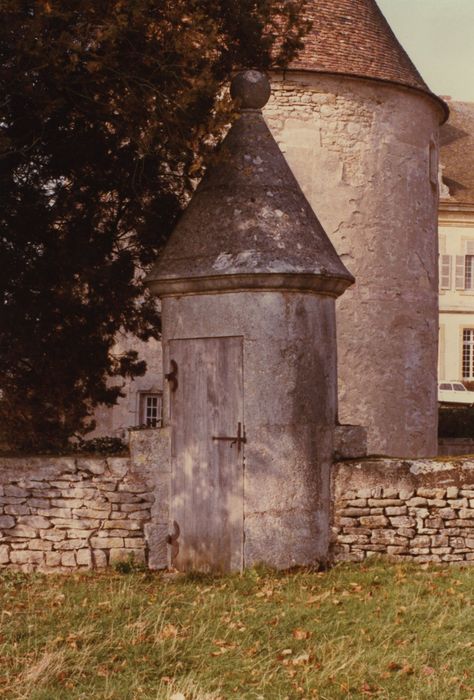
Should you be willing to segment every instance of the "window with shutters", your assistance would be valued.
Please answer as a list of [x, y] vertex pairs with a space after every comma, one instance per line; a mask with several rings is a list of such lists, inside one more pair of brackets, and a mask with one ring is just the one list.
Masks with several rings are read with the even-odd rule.
[[474, 329], [463, 329], [463, 341], [462, 364], [463, 379], [474, 379]]
[[440, 255], [440, 273], [439, 277], [440, 281], [440, 289], [445, 290], [451, 288], [451, 255]]
[[465, 290], [465, 256], [461, 256], [457, 255], [456, 257], [455, 274], [455, 286], [456, 290]]

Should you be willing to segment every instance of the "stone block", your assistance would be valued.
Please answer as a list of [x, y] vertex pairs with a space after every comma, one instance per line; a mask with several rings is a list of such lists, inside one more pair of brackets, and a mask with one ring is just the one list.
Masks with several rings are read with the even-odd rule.
[[[474, 538], [466, 538], [465, 541], [465, 546], [470, 549], [474, 549]], [[461, 537], [460, 539], [462, 539]]]
[[55, 567], [60, 566], [61, 560], [61, 554], [58, 552], [46, 552], [45, 555], [45, 560], [46, 566], [51, 567]]
[[75, 552], [73, 551], [66, 551], [61, 553], [61, 566], [70, 567], [75, 567], [76, 565], [76, 561]]
[[384, 509], [380, 507], [378, 508], [370, 508], [370, 515], [383, 515], [384, 513]]
[[15, 525], [15, 518], [10, 515], [4, 515], [0, 516], [0, 530], [4, 530], [13, 528]]
[[451, 508], [442, 508], [444, 509], [439, 510], [437, 514], [438, 516], [444, 520], [452, 520], [458, 517], [455, 511]]
[[431, 552], [434, 554], [441, 555], [450, 554], [452, 551], [451, 547], [432, 547]]
[[353, 517], [357, 518], [361, 516], [370, 516], [370, 508], [345, 508], [337, 513], [344, 517]]
[[410, 545], [410, 553], [414, 555], [426, 555], [430, 554], [430, 547], [414, 547]]
[[368, 501], [368, 505], [372, 507], [379, 507], [383, 508], [391, 506], [400, 506], [401, 504], [400, 500], [396, 499], [382, 499], [384, 498], [379, 499], [369, 498]]
[[137, 512], [132, 512], [128, 513], [128, 518], [131, 520], [140, 521], [143, 525], [143, 522], [150, 520], [150, 512], [148, 511], [139, 511]]
[[464, 520], [469, 519], [474, 519], [474, 509], [461, 509], [459, 513], [459, 518]]
[[36, 538], [36, 530], [28, 526], [24, 525], [18, 525], [8, 531], [8, 535], [12, 537], [26, 538], [30, 539], [32, 538]]
[[392, 555], [408, 554], [408, 547], [406, 546], [394, 546], [391, 545], [387, 546], [387, 554]]
[[138, 482], [126, 481], [119, 484], [118, 487], [118, 492], [124, 492], [138, 494], [145, 493], [149, 491], [148, 487], [144, 483]]
[[146, 544], [148, 551], [148, 565], [150, 569], [155, 570], [166, 568], [168, 565], [168, 552], [167, 537], [169, 533], [168, 523], [160, 523], [156, 524], [148, 523], [144, 527], [144, 532]]
[[54, 550], [59, 551], [66, 551], [75, 550], [87, 547], [87, 540], [81, 539], [68, 539], [54, 544]]
[[47, 541], [55, 542], [64, 540], [66, 537], [66, 532], [59, 530], [51, 530], [47, 531], [40, 531], [40, 537]]
[[414, 497], [407, 500], [406, 503], [409, 507], [414, 508], [418, 508], [424, 506], [426, 506], [428, 502], [426, 498]]
[[105, 494], [108, 501], [114, 503], [131, 503], [140, 503], [144, 502], [144, 497], [125, 492], [114, 492], [108, 492]]
[[446, 489], [434, 488], [419, 487], [416, 492], [418, 496], [429, 499], [444, 498], [446, 494]]
[[418, 535], [411, 540], [411, 546], [418, 547], [429, 547], [431, 544], [431, 537], [427, 535]]
[[387, 526], [389, 522], [387, 518], [383, 515], [376, 515], [370, 516], [364, 516], [360, 518], [360, 522], [362, 526], [375, 529], [379, 528], [383, 528]]
[[409, 509], [405, 506], [400, 506], [398, 507], [389, 507], [385, 508], [385, 511], [386, 515], [390, 516], [394, 516], [407, 515]]
[[382, 497], [385, 499], [399, 499], [399, 492], [397, 488], [397, 487], [384, 486], [382, 490]]
[[464, 497], [470, 498], [474, 498], [474, 489], [470, 489], [466, 488], [463, 487], [461, 490], [460, 495]]
[[38, 539], [29, 540], [28, 545], [28, 549], [32, 550], [41, 551], [50, 551], [54, 545], [52, 543], [42, 539], [36, 538]]
[[50, 507], [50, 503], [49, 499], [43, 498], [32, 498], [28, 499], [28, 505], [32, 508], [43, 508], [47, 509]]
[[139, 537], [135, 538], [131, 537], [129, 538], [124, 538], [124, 547], [129, 548], [141, 548], [145, 549], [146, 545], [145, 540]]
[[339, 535], [338, 542], [348, 544], [358, 543], [359, 544], [364, 544], [368, 543], [369, 539], [367, 536], [349, 535]]
[[374, 544], [389, 545], [403, 546], [407, 543], [408, 539], [403, 536], [401, 536], [397, 530], [384, 529], [372, 532], [372, 541]]
[[123, 562], [133, 561], [134, 563], [143, 564], [145, 563], [145, 551], [142, 549], [111, 549], [110, 552], [109, 564], [112, 565]]
[[34, 515], [30, 516], [18, 516], [18, 524], [27, 526], [32, 528], [39, 529], [48, 529], [52, 527], [51, 521], [43, 516]]
[[365, 556], [364, 551], [359, 551], [357, 552], [340, 552], [335, 555], [335, 560], [341, 562], [360, 562], [364, 560]]
[[404, 489], [400, 489], [399, 494], [399, 499], [403, 501], [407, 501], [414, 497], [414, 490]]
[[51, 506], [58, 508], [64, 508], [68, 509], [79, 508], [83, 505], [82, 499], [66, 498], [55, 498], [51, 500]]
[[76, 559], [77, 565], [81, 566], [85, 566], [90, 568], [92, 565], [92, 557], [91, 552], [89, 548], [85, 548], [83, 549], [79, 549], [76, 553]]
[[106, 469], [107, 463], [105, 459], [95, 458], [78, 458], [77, 461], [77, 469], [82, 472], [87, 472], [94, 475], [103, 475]]
[[113, 537], [101, 537], [92, 537], [90, 541], [91, 545], [94, 549], [121, 548], [124, 546], [124, 542], [123, 538]]
[[390, 523], [393, 527], [410, 528], [415, 526], [416, 522], [413, 517], [405, 516], [390, 516]]
[[465, 498], [461, 498], [459, 499], [450, 499], [448, 502], [448, 507], [455, 509], [465, 508], [469, 507], [469, 500]]
[[129, 503], [119, 504], [119, 508], [121, 512], [131, 512], [131, 513], [143, 510], [147, 510], [150, 511], [150, 502], [144, 502], [142, 503]]
[[76, 516], [80, 518], [85, 518], [97, 520], [104, 520], [108, 518], [111, 511], [107, 509], [101, 510], [97, 510], [90, 508], [83, 507], [81, 508], [73, 509], [73, 516]]
[[366, 508], [368, 503], [367, 499], [363, 499], [357, 498], [346, 501], [345, 507], [354, 507], [361, 508], [359, 507]]
[[429, 517], [425, 519], [425, 528], [442, 529], [444, 526], [444, 521], [439, 517]]
[[27, 489], [14, 485], [8, 484], [4, 486], [4, 495], [8, 497], [12, 496], [19, 498], [24, 498], [29, 495], [29, 491]]
[[6, 564], [10, 562], [9, 550], [8, 546], [4, 545], [0, 545], [0, 565]]
[[438, 508], [443, 508], [448, 506], [449, 505], [446, 499], [427, 499], [428, 506]]
[[26, 515], [30, 514], [30, 508], [26, 505], [19, 504], [17, 505], [6, 505], [4, 508], [4, 513], [11, 515]]
[[131, 465], [131, 461], [129, 457], [108, 457], [107, 460], [107, 465], [110, 473], [119, 477], [124, 477], [130, 470]]
[[[437, 535], [431, 535], [430, 538], [431, 545], [436, 547], [441, 546], [456, 546], [451, 543], [449, 538], [447, 534], [441, 534]], [[464, 546], [464, 543], [460, 546]]]
[[459, 488], [454, 486], [450, 486], [452, 487], [448, 487], [446, 491], [446, 495], [448, 499], [456, 499], [458, 496], [459, 492]]
[[[415, 561], [418, 563], [436, 563], [441, 561], [442, 560], [440, 556], [439, 555], [429, 554], [426, 554], [422, 555], [416, 556]], [[446, 556], [451, 556], [449, 555], [443, 555]]]
[[25, 550], [21, 551], [12, 551], [10, 554], [10, 560], [12, 564], [29, 564], [38, 565], [43, 564], [44, 560], [44, 553], [40, 551], [30, 551]]
[[460, 554], [445, 554], [441, 556], [441, 560], [444, 562], [456, 562], [461, 561], [464, 559], [464, 555]]
[[55, 518], [68, 519], [72, 517], [72, 510], [65, 508], [37, 508], [37, 515], [39, 515], [50, 518]]
[[97, 521], [93, 520], [79, 519], [67, 519], [53, 518], [51, 521], [55, 527], [59, 528], [70, 529], [86, 529], [93, 528], [97, 526]]
[[112, 529], [116, 528], [128, 530], [138, 530], [142, 528], [141, 523], [131, 520], [120, 520], [106, 521], [104, 524], [104, 529], [109, 530], [107, 529]]
[[105, 568], [108, 564], [107, 554], [103, 551], [98, 549], [92, 552], [92, 560], [94, 568]]

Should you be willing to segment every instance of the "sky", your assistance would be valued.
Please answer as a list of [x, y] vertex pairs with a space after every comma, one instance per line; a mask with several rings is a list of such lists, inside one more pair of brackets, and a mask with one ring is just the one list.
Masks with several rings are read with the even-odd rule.
[[474, 0], [377, 0], [379, 6], [400, 42], [407, 52], [426, 82], [434, 93], [462, 101], [474, 101]]

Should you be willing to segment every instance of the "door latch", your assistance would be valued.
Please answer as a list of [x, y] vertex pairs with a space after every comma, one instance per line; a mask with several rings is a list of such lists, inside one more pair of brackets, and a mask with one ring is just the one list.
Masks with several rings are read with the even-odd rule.
[[177, 364], [175, 360], [170, 360], [170, 368], [171, 366], [170, 372], [166, 373], [165, 376], [166, 380], [170, 383], [170, 390], [174, 393], [178, 387], [178, 381], [177, 377], [178, 373], [178, 368]]
[[226, 441], [230, 441], [230, 447], [233, 447], [233, 445], [237, 445], [237, 451], [240, 452], [241, 450], [241, 445], [247, 443], [246, 437], [245, 428], [242, 428], [241, 422], [238, 422], [237, 432], [237, 436], [213, 436], [211, 440]]

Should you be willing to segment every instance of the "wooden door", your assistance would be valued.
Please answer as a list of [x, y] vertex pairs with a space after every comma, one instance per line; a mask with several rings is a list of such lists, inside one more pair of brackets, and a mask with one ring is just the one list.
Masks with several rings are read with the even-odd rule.
[[223, 571], [241, 570], [243, 565], [243, 443], [212, 438], [237, 436], [239, 422], [243, 434], [243, 346], [241, 337], [179, 339], [170, 341], [170, 360], [177, 364], [177, 380], [170, 402], [172, 435], [171, 519], [174, 524], [175, 533], [172, 551], [172, 565], [180, 570]]

